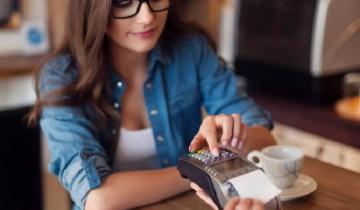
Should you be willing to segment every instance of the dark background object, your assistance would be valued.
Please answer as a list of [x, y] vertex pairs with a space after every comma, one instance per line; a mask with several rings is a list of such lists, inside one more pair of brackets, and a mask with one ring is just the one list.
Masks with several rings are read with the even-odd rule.
[[7, 23], [9, 20], [14, 9], [15, 10], [17, 6], [17, 0], [0, 0], [0, 26], [1, 26]]
[[1, 200], [0, 205], [0, 210], [42, 210], [41, 195], [41, 160], [40, 133], [39, 128], [28, 128], [24, 119], [25, 115], [29, 112], [30, 108], [23, 108], [9, 111], [0, 111], [0, 169], [0, 196]]
[[311, 45], [312, 41], [314, 17], [317, 4], [317, 0], [294, 0], [290, 1], [278, 0], [242, 0], [239, 25], [239, 43], [238, 56], [246, 59], [260, 61], [267, 64], [280, 64], [283, 66], [293, 68], [302, 71], [308, 71], [310, 64]]
[[[314, 42], [313, 37], [315, 33], [314, 25], [318, 17], [316, 15], [319, 8], [319, 0], [310, 0], [306, 1], [300, 0], [285, 1], [281, 0], [242, 0], [240, 12], [238, 32], [238, 46], [235, 64], [236, 74], [242, 75], [246, 78], [249, 91], [269, 94], [304, 102], [313, 105], [328, 106], [332, 106], [336, 100], [342, 96], [342, 79], [345, 73], [355, 71], [359, 71], [358, 67], [353, 67], [349, 66], [344, 69], [339, 69], [334, 72], [328, 73], [324, 65], [318, 76], [312, 66], [312, 59], [315, 59], [312, 52]], [[330, 22], [326, 22], [326, 27], [333, 27]], [[329, 14], [333, 14], [332, 10]]]
[[314, 77], [301, 71], [279, 66], [266, 64], [239, 58], [238, 58], [235, 65], [236, 67], [236, 73], [245, 77], [247, 81], [247, 88], [250, 93], [259, 93], [272, 95], [282, 97], [300, 102], [303, 102], [307, 104], [319, 106], [326, 106], [333, 105], [334, 102], [342, 96], [342, 79], [344, 74], [320, 77]]

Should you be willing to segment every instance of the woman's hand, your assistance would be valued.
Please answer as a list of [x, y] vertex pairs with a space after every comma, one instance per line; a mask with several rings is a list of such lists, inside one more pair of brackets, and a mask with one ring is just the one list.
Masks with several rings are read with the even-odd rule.
[[192, 182], [191, 181], [190, 186], [193, 190], [195, 190], [197, 196], [207, 203], [209, 205], [215, 210], [219, 210], [218, 209], [216, 205], [208, 195], [204, 190], [203, 192], [203, 189], [199, 187], [196, 183]]
[[[225, 205], [224, 210], [265, 210], [265, 208], [263, 204], [259, 201], [252, 199], [241, 199], [237, 197], [238, 198], [233, 198], [229, 200], [229, 202]], [[217, 206], [207, 194], [206, 192], [201, 189], [198, 185], [192, 182], [191, 181], [190, 187], [196, 191], [196, 195], [206, 202], [209, 205], [215, 210], [218, 210]]]
[[224, 208], [224, 210], [265, 210], [265, 208], [263, 204], [259, 201], [253, 199], [249, 199], [231, 198]]
[[197, 134], [196, 134], [189, 147], [189, 151], [193, 152], [205, 146], [206, 142], [210, 150], [213, 155], [218, 156], [219, 154], [218, 144], [220, 140], [221, 146], [228, 146], [235, 147], [241, 150], [244, 140], [247, 135], [247, 126], [242, 122], [239, 114], [235, 114], [229, 115], [219, 114], [221, 115], [208, 116], [204, 119]]

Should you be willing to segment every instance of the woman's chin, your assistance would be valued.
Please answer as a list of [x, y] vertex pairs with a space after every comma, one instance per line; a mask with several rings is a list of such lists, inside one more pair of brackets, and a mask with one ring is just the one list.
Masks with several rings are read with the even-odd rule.
[[150, 52], [153, 48], [154, 50], [155, 44], [155, 43], [151, 44], [134, 44], [130, 50], [136, 53], [137, 53], [141, 54]]

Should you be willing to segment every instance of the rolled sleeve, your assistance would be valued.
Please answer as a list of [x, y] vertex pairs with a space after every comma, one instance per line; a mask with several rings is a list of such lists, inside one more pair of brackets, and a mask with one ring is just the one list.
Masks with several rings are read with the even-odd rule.
[[[112, 172], [108, 164], [108, 158], [104, 148], [100, 143], [99, 128], [95, 127], [84, 108], [87, 105], [83, 104], [80, 106], [49, 106], [43, 107], [41, 115], [40, 124], [42, 130], [47, 140], [51, 158], [48, 168], [50, 172], [57, 176], [60, 182], [69, 193], [77, 208], [84, 209], [86, 198], [90, 190], [97, 188], [101, 185], [103, 179]], [[53, 95], [52, 92], [63, 88], [72, 83], [77, 78], [77, 70], [72, 64], [70, 55], [60, 55], [47, 63], [42, 70], [39, 83], [40, 97], [49, 100], [55, 101], [70, 98], [68, 95]]]
[[63, 108], [59, 107], [53, 108], [45, 108], [40, 123], [42, 129], [48, 142], [51, 158], [49, 165], [49, 171], [55, 175], [70, 194], [72, 199], [79, 208], [83, 209], [89, 191], [100, 186], [103, 179], [112, 172], [107, 161], [107, 156], [103, 148], [96, 139], [96, 132], [91, 127], [91, 123], [82, 116], [74, 114], [75, 111], [67, 107]]

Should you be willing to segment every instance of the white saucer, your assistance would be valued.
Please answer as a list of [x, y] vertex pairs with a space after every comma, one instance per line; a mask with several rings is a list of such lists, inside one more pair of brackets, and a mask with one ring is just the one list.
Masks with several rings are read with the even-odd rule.
[[298, 178], [295, 182], [293, 186], [289, 188], [282, 189], [282, 191], [280, 194], [280, 200], [283, 201], [287, 201], [301, 197], [308, 195], [313, 192], [317, 189], [317, 184], [315, 180], [311, 177], [304, 174], [300, 174]]

